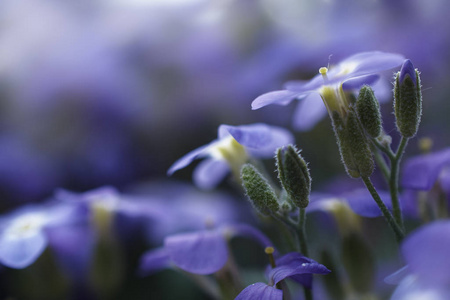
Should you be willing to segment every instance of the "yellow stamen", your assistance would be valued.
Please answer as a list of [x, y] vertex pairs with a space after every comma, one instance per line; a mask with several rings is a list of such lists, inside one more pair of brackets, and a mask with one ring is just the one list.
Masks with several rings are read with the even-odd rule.
[[319, 73], [324, 76], [326, 76], [328, 70], [329, 69], [325, 67], [321, 67], [319, 70]]

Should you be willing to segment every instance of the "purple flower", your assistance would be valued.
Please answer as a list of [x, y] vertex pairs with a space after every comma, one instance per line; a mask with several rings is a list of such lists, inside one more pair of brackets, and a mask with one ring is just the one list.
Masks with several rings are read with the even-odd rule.
[[235, 176], [240, 177], [240, 167], [251, 157], [259, 158], [272, 157], [277, 148], [293, 142], [294, 138], [290, 132], [282, 128], [268, 125], [261, 123], [237, 126], [221, 125], [218, 130], [218, 138], [210, 143], [194, 150], [190, 152], [175, 162], [167, 172], [169, 176], [176, 171], [185, 167], [198, 158], [207, 158], [203, 162], [198, 165], [194, 172], [194, 183], [201, 188], [208, 189], [215, 187], [226, 175], [231, 170]]
[[77, 222], [83, 215], [75, 206], [62, 203], [50, 203], [39, 205], [30, 205], [24, 206], [0, 218], [0, 263], [11, 268], [21, 269], [27, 267], [36, 261], [36, 259], [40, 256], [47, 246], [51, 237], [50, 231], [54, 228], [60, 228]]
[[330, 115], [334, 110], [343, 116], [348, 109], [350, 102], [345, 93], [354, 91], [365, 84], [373, 84], [380, 78], [377, 73], [394, 68], [399, 65], [404, 61], [404, 57], [398, 54], [394, 54], [374, 51], [372, 52], [362, 52], [349, 57], [329, 70], [324, 67], [320, 68], [319, 74], [309, 81], [301, 82], [288, 82], [285, 86], [285, 90], [274, 91], [261, 95], [252, 102], [252, 109], [257, 109], [271, 104], [286, 105], [295, 99], [301, 100], [301, 109], [296, 112], [294, 124], [297, 129], [306, 130], [312, 127], [324, 116], [326, 111], [320, 100], [321, 97]]
[[395, 283], [399, 281], [399, 285], [393, 293], [391, 300], [421, 299], [440, 300], [450, 299], [450, 261], [447, 256], [450, 251], [450, 221], [437, 221], [423, 227], [410, 234], [403, 242], [401, 248], [403, 256], [408, 266], [385, 279], [389, 283]]
[[264, 247], [273, 246], [267, 237], [255, 228], [245, 224], [235, 224], [231, 225], [225, 225], [220, 227], [192, 232], [171, 235], [165, 238], [163, 247], [149, 251], [142, 256], [140, 266], [140, 274], [150, 274], [173, 265], [185, 271], [196, 274], [211, 274], [221, 269], [225, 264], [228, 259], [228, 251], [227, 240], [236, 236], [244, 236], [252, 239], [258, 242]]
[[296, 252], [292, 252], [283, 256], [276, 260], [276, 268], [270, 268], [268, 272], [269, 283], [267, 284], [259, 282], [246, 287], [236, 298], [238, 300], [260, 299], [281, 300], [283, 299], [283, 291], [275, 288], [275, 285], [284, 279], [289, 278], [309, 289], [312, 287], [312, 274], [327, 274], [331, 271], [324, 266], [311, 259], [304, 256]]

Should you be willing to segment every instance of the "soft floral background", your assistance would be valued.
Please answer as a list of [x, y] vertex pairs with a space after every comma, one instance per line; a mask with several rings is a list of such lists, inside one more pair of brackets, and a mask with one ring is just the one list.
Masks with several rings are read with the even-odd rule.
[[[296, 104], [251, 110], [251, 102], [262, 93], [280, 89], [287, 80], [306, 80], [317, 74], [319, 67], [331, 65], [356, 52], [376, 50], [404, 54], [421, 72], [424, 103], [422, 124], [417, 138], [410, 142], [406, 157], [420, 153], [418, 142], [423, 137], [432, 138], [434, 151], [450, 146], [449, 104], [450, 36], [450, 7], [446, 0], [374, 0], [370, 1], [342, 0], [213, 0], [93, 0], [89, 1], [3, 0], [0, 5], [0, 211], [5, 213], [30, 203], [39, 203], [59, 195], [58, 191], [84, 192], [106, 186], [144, 198], [151, 208], [143, 219], [166, 218], [162, 227], [152, 226], [139, 234], [149, 237], [145, 243], [124, 233], [120, 241], [124, 246], [121, 262], [132, 262], [117, 266], [117, 276], [95, 286], [104, 294], [122, 299], [160, 299], [192, 294], [192, 299], [207, 297], [183, 276], [166, 272], [150, 277], [136, 275], [138, 258], [149, 245], [158, 245], [164, 235], [182, 228], [197, 228], [191, 224], [179, 224], [180, 219], [170, 220], [169, 214], [183, 206], [181, 195], [196, 193], [203, 195], [191, 198], [232, 197], [226, 205], [244, 206], [230, 217], [249, 219], [242, 195], [230, 182], [225, 181], [217, 188], [227, 196], [197, 190], [190, 184], [195, 163], [173, 174], [169, 180], [181, 186], [168, 186], [166, 173], [172, 163], [188, 152], [215, 139], [220, 124], [238, 125], [262, 122], [287, 128], [295, 134], [297, 145], [310, 163], [314, 191], [343, 192], [343, 186], [357, 186], [361, 183], [346, 179], [328, 117], [308, 132], [295, 130], [290, 122]], [[32, 289], [36, 299], [58, 299], [67, 284], [59, 282], [54, 265], [51, 269], [21, 271], [0, 269], [0, 299], [10, 293], [32, 299], [25, 289]], [[240, 264], [265, 265], [265, 256], [252, 256], [253, 244], [238, 240], [249, 250], [240, 254]], [[389, 99], [382, 105], [385, 132], [395, 132], [391, 103]], [[387, 71], [383, 79], [389, 88], [394, 72]], [[125, 210], [121, 220], [131, 227], [129, 210]], [[50, 278], [44, 286], [36, 274], [45, 274]], [[398, 262], [381, 273], [387, 275], [399, 266]], [[38, 260], [41, 267], [51, 254]], [[192, 204], [208, 210], [207, 204]], [[174, 284], [182, 288], [173, 291]], [[78, 231], [73, 236], [84, 235]]]

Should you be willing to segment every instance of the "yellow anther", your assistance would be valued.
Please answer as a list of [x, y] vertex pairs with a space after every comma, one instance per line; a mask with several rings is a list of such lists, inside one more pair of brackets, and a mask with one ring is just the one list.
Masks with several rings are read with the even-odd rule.
[[328, 68], [324, 67], [322, 67], [319, 69], [319, 73], [322, 75], [326, 75], [328, 71]]
[[273, 254], [274, 252], [274, 248], [272, 247], [266, 247], [265, 249], [265, 253], [269, 255], [269, 254]]
[[421, 151], [421, 152], [425, 154], [430, 152], [432, 148], [433, 144], [433, 140], [432, 139], [428, 137], [423, 137], [425, 138], [421, 138], [418, 143], [419, 143], [419, 148]]

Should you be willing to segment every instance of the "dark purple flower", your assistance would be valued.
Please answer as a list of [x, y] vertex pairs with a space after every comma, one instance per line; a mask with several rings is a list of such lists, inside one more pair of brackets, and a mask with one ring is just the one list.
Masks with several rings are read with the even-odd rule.
[[291, 133], [285, 129], [260, 123], [237, 126], [221, 125], [218, 130], [218, 138], [210, 143], [194, 150], [190, 152], [175, 162], [167, 172], [169, 176], [176, 171], [185, 167], [198, 158], [206, 158], [203, 162], [198, 165], [194, 172], [194, 181], [198, 187], [207, 189], [215, 187], [226, 175], [230, 170], [239, 177], [240, 167], [246, 162], [249, 157], [261, 158], [272, 157], [277, 148], [293, 142], [294, 139]]
[[265, 235], [255, 228], [245, 224], [236, 224], [232, 225], [226, 225], [216, 228], [172, 235], [165, 238], [163, 247], [149, 251], [142, 256], [140, 266], [140, 274], [150, 274], [173, 265], [185, 271], [196, 274], [211, 274], [221, 269], [225, 264], [228, 259], [228, 251], [227, 240], [236, 236], [244, 236], [252, 239], [259, 243], [264, 247], [272, 246], [271, 242]]
[[378, 73], [391, 69], [401, 64], [404, 60], [403, 55], [374, 51], [372, 52], [362, 52], [349, 57], [329, 70], [324, 67], [319, 70], [319, 74], [309, 81], [295, 82], [288, 82], [285, 86], [285, 90], [274, 91], [261, 95], [252, 102], [252, 109], [257, 109], [271, 104], [286, 105], [295, 99], [303, 100], [301, 106], [304, 113], [297, 112], [295, 123], [297, 128], [305, 130], [309, 129], [317, 123], [325, 114], [325, 110], [320, 99], [321, 97], [329, 113], [336, 111], [341, 114], [345, 114], [349, 106], [349, 101], [345, 95], [345, 92], [351, 92], [359, 88], [365, 84], [374, 84], [379, 78]]
[[392, 275], [385, 280], [390, 283], [399, 282], [399, 285], [394, 292], [391, 299], [396, 300], [419, 299], [441, 300], [450, 299], [450, 261], [447, 256], [450, 251], [450, 221], [437, 221], [416, 230], [407, 237], [402, 244], [401, 248], [407, 267]]
[[268, 272], [269, 283], [265, 284], [260, 282], [251, 285], [246, 288], [235, 298], [239, 300], [258, 299], [283, 300], [283, 295], [282, 291], [275, 288], [276, 284], [285, 279], [289, 278], [310, 289], [312, 286], [312, 274], [327, 274], [331, 271], [324, 266], [311, 259], [304, 256], [296, 252], [292, 252], [283, 256], [276, 260], [276, 268], [270, 268]]

